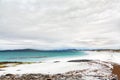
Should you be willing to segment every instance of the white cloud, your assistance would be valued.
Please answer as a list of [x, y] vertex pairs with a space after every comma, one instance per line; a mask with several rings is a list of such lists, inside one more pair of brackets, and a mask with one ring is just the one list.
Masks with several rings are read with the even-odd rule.
[[45, 49], [49, 49], [70, 48], [79, 48], [84, 47], [89, 48], [87, 47], [100, 48], [119, 48], [120, 46], [120, 37], [119, 39], [120, 33], [119, 21], [120, 19], [120, 1], [118, 0], [0, 0], [0, 48], [3, 49], [7, 49], [26, 48]]

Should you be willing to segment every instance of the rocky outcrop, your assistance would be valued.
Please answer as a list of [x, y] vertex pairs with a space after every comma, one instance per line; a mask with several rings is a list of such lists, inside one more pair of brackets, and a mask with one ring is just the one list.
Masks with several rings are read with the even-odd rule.
[[118, 80], [116, 75], [105, 76], [93, 75], [84, 75], [79, 73], [82, 71], [72, 71], [70, 72], [69, 72], [62, 74], [49, 75], [45, 74], [47, 75], [39, 74], [27, 74], [19, 75], [7, 74], [0, 77], [0, 80]]

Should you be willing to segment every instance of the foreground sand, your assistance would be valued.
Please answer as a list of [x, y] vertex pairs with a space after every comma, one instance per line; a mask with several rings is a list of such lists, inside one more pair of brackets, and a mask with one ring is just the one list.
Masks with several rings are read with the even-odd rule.
[[[117, 75], [118, 74], [113, 74], [113, 70], [114, 72], [115, 73], [114, 69], [117, 69], [112, 67], [113, 63], [110, 63], [102, 61], [86, 60], [70, 60], [70, 61], [65, 63], [65, 65], [62, 64], [64, 63], [51, 63], [48, 68], [48, 69], [46, 68], [46, 73], [43, 74], [43, 72], [41, 75], [40, 69], [36, 69], [39, 67], [40, 64], [44, 64], [43, 63], [35, 64], [30, 64], [29, 66], [24, 65], [24, 69], [20, 68], [20, 64], [16, 69], [14, 66], [14, 69], [10, 68], [9, 67], [10, 71], [10, 73], [8, 69], [6, 74], [3, 68], [3, 71], [1, 71], [4, 75], [3, 74], [0, 78], [0, 80], [28, 80], [32, 79], [30, 80], [116, 80], [118, 79]], [[28, 72], [27, 71], [27, 70], [31, 71], [29, 70], [30, 66], [30, 65], [34, 65], [33, 71], [32, 73]], [[59, 72], [61, 73], [56, 73], [56, 69], [51, 68], [51, 65], [52, 65], [56, 66], [55, 65], [59, 66], [59, 68], [57, 67], [58, 72]], [[47, 74], [45, 74], [50, 71], [52, 73]], [[40, 68], [44, 70], [45, 68]], [[38, 72], [33, 72], [36, 70]], [[39, 66], [38, 67], [34, 67], [37, 66]], [[21, 73], [22, 75], [22, 76], [20, 75]], [[70, 70], [71, 68], [71, 71], [69, 71]], [[69, 67], [68, 65], [69, 63]], [[22, 64], [21, 66], [23, 66]], [[60, 66], [61, 64], [61, 68]], [[18, 69], [19, 67], [19, 71]], [[67, 71], [68, 69], [68, 72]], [[10, 74], [7, 74], [8, 73]], [[27, 74], [24, 74], [25, 73]]]

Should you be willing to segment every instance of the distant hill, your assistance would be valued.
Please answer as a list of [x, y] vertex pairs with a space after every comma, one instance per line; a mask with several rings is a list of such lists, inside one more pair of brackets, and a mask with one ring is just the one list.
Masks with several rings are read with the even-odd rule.
[[116, 52], [120, 52], [120, 49], [68, 49], [54, 50], [44, 50], [30, 49], [17, 49], [13, 50], [0, 50], [0, 52], [63, 52], [67, 51], [65, 52], [72, 51], [99, 51], [97, 52], [104, 51], [109, 51]]
[[65, 52], [72, 51], [79, 51], [75, 49], [70, 49], [58, 50], [43, 50], [31, 49], [16, 49], [14, 50], [0, 50], [0, 52], [61, 52], [65, 51], [63, 52], [67, 51]]

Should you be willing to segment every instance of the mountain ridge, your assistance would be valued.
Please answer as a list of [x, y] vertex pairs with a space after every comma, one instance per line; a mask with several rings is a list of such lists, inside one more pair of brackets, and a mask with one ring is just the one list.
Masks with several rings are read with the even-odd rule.
[[66, 49], [52, 50], [45, 50], [31, 49], [15, 49], [13, 50], [0, 50], [0, 52], [56, 52], [69, 51], [120, 51], [120, 49]]

